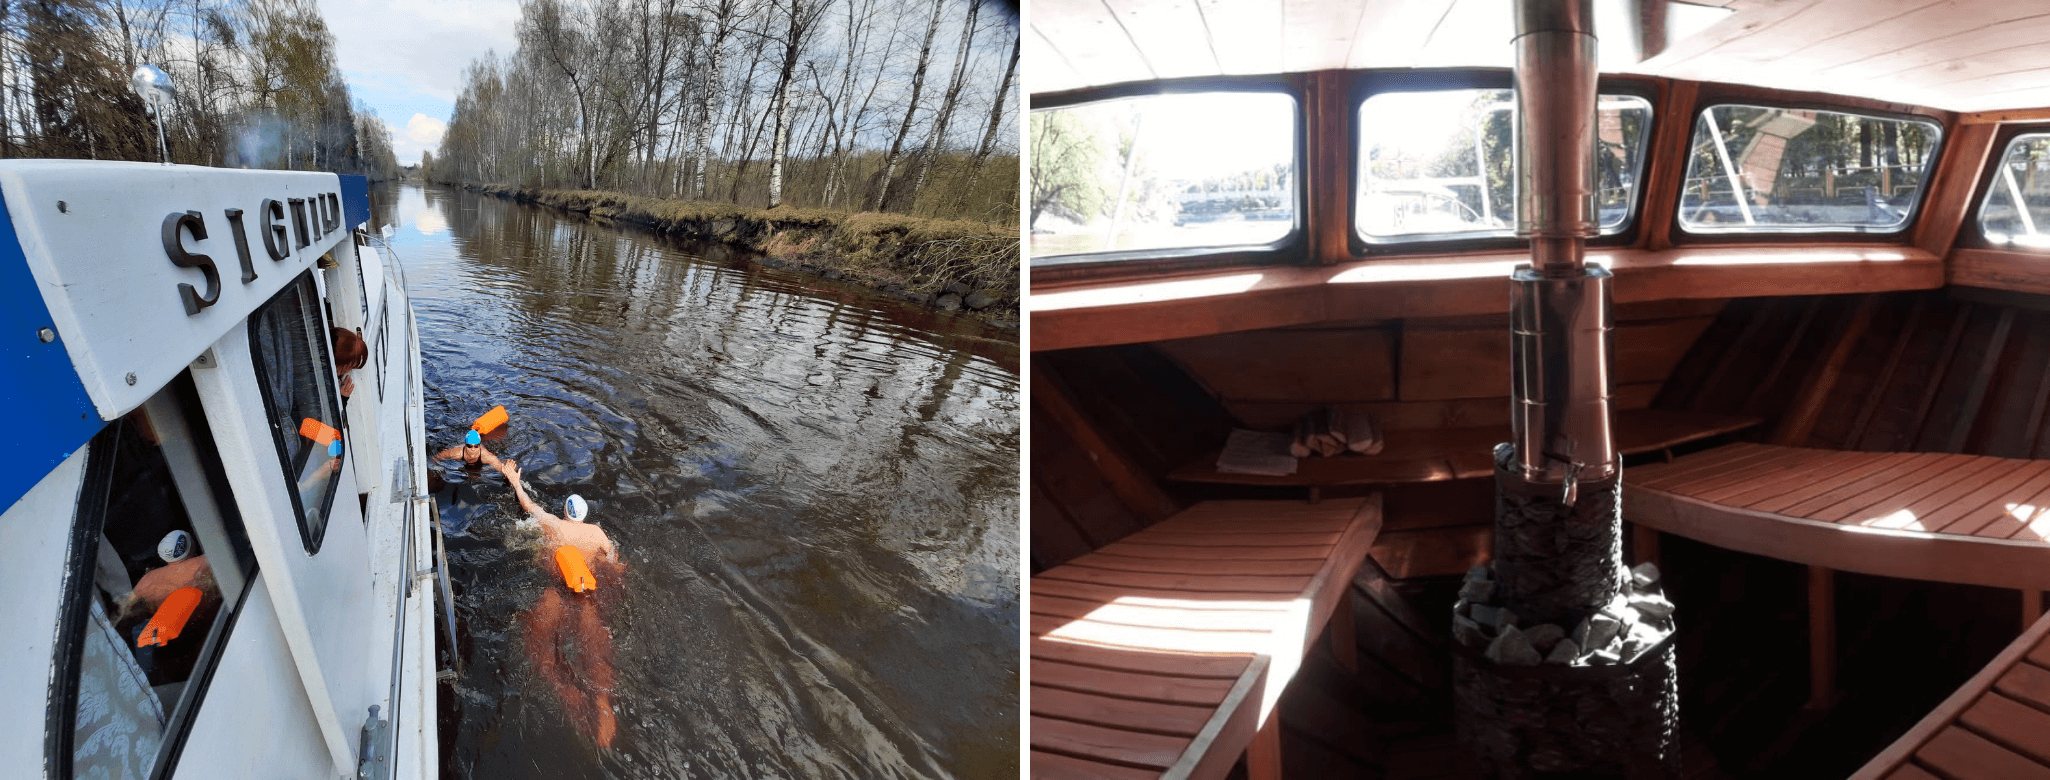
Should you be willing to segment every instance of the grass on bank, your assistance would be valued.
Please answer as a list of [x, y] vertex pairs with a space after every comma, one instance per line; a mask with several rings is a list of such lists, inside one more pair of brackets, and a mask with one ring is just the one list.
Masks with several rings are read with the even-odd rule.
[[828, 210], [781, 207], [766, 209], [716, 202], [673, 200], [602, 191], [537, 189], [502, 185], [462, 185], [487, 194], [640, 224], [671, 234], [738, 245], [784, 262], [809, 265], [878, 287], [898, 286], [906, 290], [936, 296], [957, 282], [995, 300], [988, 310], [1019, 308], [1020, 246], [1016, 227], [966, 220], [946, 220], [877, 212], [848, 213]]

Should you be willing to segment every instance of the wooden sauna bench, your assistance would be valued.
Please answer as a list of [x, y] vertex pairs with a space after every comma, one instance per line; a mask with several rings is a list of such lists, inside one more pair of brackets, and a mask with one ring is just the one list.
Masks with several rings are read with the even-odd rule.
[[[1217, 451], [1174, 470], [1166, 478], [1179, 482], [1247, 485], [1319, 487], [1430, 482], [1493, 475], [1493, 446], [1510, 439], [1510, 428], [1501, 426], [1386, 431], [1384, 451], [1372, 456], [1351, 455], [1299, 458], [1297, 474], [1282, 477], [1221, 472], [1216, 469]], [[1659, 451], [1690, 442], [1742, 430], [1758, 424], [1758, 418], [1647, 409], [1617, 411], [1614, 430], [1619, 450], [1625, 455]]]
[[1738, 443], [1627, 471], [1624, 480], [1624, 520], [1645, 528], [1676, 534], [1719, 547], [1809, 565], [1810, 709], [1827, 709], [1835, 702], [1834, 570], [1899, 578], [2010, 588], [2022, 592], [2022, 625], [2034, 625], [2042, 613], [2042, 593], [2050, 587], [2050, 539], [2050, 460], [2022, 460], [1957, 454], [1856, 452]]
[[1916, 725], [1853, 775], [1852, 780], [2050, 780], [2050, 617], [2040, 618], [1982, 670]]
[[1309, 504], [1290, 501], [1217, 501], [1200, 503], [1118, 541], [1032, 577], [1029, 590], [1032, 778], [1222, 778], [1244, 752], [1252, 780], [1279, 778], [1279, 724], [1267, 717], [1302, 659], [1331, 620], [1333, 645], [1348, 663], [1354, 652], [1350, 608], [1341, 609], [1347, 587], [1381, 525], [1379, 495]]
[[2050, 514], [2035, 517], [2050, 501], [2050, 460], [2020, 460], [1958, 454], [1855, 452], [1737, 443], [1662, 463], [1631, 468], [1625, 475], [1625, 520], [1729, 549], [1831, 569], [1901, 578], [2002, 587], [2040, 593], [2050, 586]]

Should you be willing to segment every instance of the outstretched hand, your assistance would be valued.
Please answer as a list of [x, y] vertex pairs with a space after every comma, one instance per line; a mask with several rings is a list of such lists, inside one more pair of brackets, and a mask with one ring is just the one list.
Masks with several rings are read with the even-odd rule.
[[499, 463], [498, 470], [509, 479], [514, 480], [519, 480], [521, 473], [521, 469], [515, 460], [509, 459], [502, 459]]

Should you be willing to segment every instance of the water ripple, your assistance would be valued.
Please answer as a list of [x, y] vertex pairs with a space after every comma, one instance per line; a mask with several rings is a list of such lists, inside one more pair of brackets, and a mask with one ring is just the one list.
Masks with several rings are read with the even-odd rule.
[[437, 188], [383, 188], [374, 195], [375, 220], [395, 225], [421, 323], [431, 443], [448, 447], [475, 416], [502, 403], [514, 420], [490, 446], [524, 463], [537, 500], [555, 507], [570, 493], [582, 494], [629, 562], [627, 584], [610, 608], [620, 736], [608, 753], [572, 727], [554, 691], [525, 659], [523, 616], [550, 582], [537, 564], [514, 501], [497, 475], [447, 472], [454, 485], [443, 498], [466, 674], [444, 693], [445, 773], [456, 778], [996, 777], [1017, 775], [1019, 393], [1015, 336], [880, 298], [860, 288], [737, 262], [720, 247], [684, 247], [641, 231]]

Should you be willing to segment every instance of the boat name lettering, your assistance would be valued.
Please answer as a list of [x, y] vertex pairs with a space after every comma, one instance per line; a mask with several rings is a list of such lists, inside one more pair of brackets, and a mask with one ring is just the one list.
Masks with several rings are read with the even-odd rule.
[[210, 256], [189, 252], [182, 246], [181, 231], [189, 230], [195, 240], [205, 240], [208, 235], [203, 218], [197, 210], [168, 214], [162, 225], [162, 237], [166, 253], [173, 264], [182, 268], [197, 268], [201, 270], [206, 282], [207, 290], [204, 296], [199, 295], [192, 285], [185, 283], [178, 284], [179, 293], [188, 317], [217, 302], [220, 292], [219, 274]]
[[[290, 207], [290, 225], [296, 232], [296, 248], [304, 248], [340, 229], [342, 210], [338, 193], [322, 193], [313, 198], [264, 199], [257, 211], [258, 223], [266, 252], [273, 261], [281, 261], [293, 254], [292, 235], [287, 226], [287, 203]], [[200, 269], [207, 288], [203, 295], [190, 283], [178, 283], [179, 296], [189, 317], [218, 302], [221, 289], [219, 271], [210, 255], [186, 250], [182, 237], [188, 231], [195, 241], [206, 241], [209, 235], [204, 216], [199, 211], [183, 211], [167, 214], [162, 224], [162, 239], [166, 256], [176, 267]], [[245, 229], [243, 209], [229, 208], [224, 211], [234, 243], [241, 271], [240, 281], [247, 285], [258, 278]], [[307, 208], [310, 200], [315, 210], [309, 223]]]

